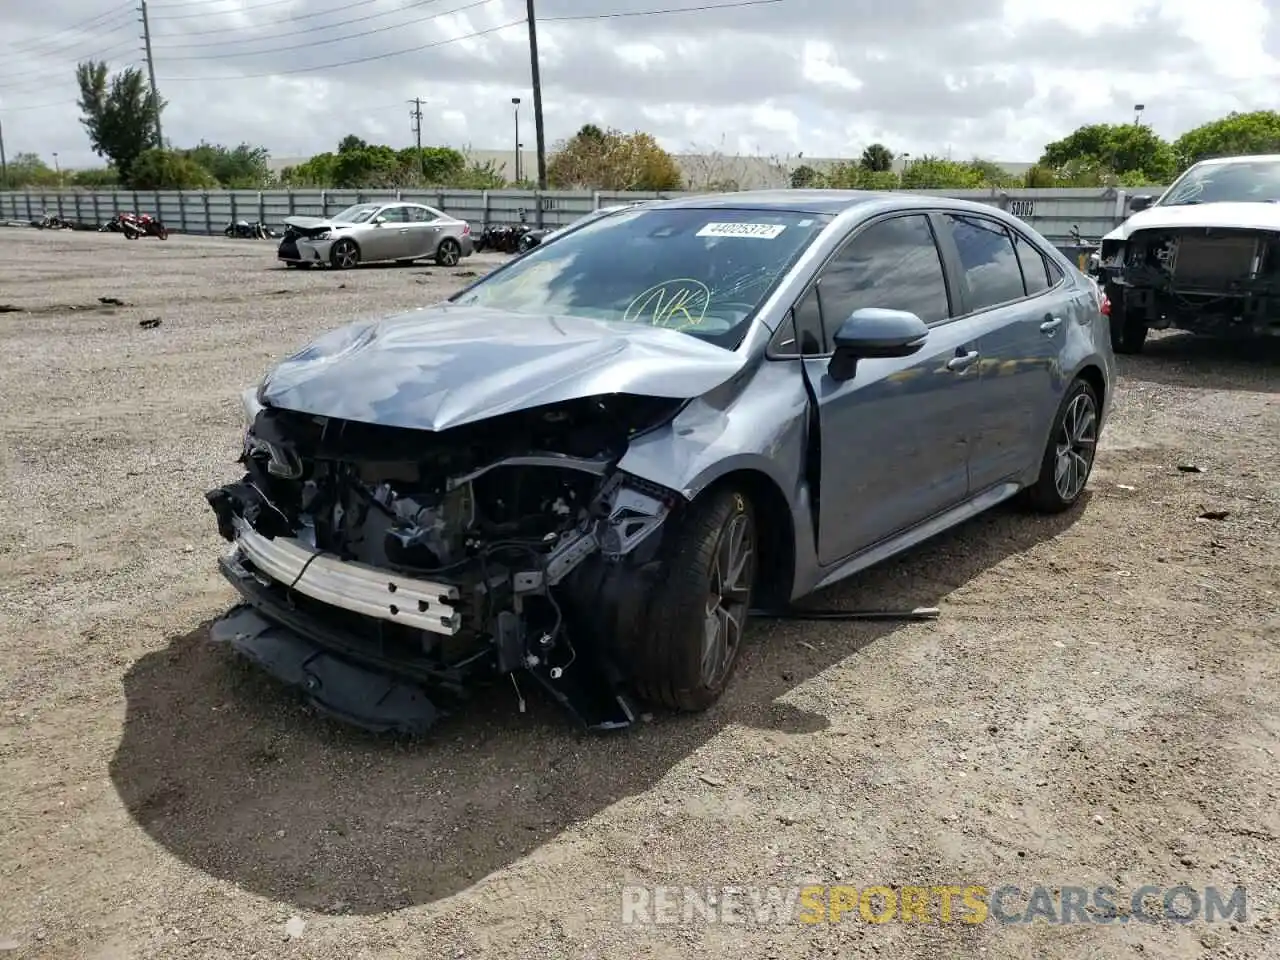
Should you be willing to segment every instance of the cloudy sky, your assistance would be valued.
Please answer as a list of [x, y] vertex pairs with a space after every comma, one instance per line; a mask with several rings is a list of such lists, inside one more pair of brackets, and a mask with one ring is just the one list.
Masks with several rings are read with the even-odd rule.
[[[1044, 143], [1088, 122], [1127, 122], [1137, 101], [1146, 105], [1145, 120], [1167, 137], [1229, 111], [1272, 107], [1280, 66], [1280, 0], [1160, 0], [1152, 5], [1047, 3], [1036, 0], [755, 0], [754, 4], [660, 15], [651, 11], [730, 4], [735, 0], [536, 0], [548, 145], [587, 122], [653, 132], [670, 150], [820, 157], [849, 156], [877, 139], [895, 150], [1012, 161], [1034, 161]], [[155, 0], [149, 7], [158, 87], [165, 98], [164, 135], [177, 146], [200, 141], [263, 144], [277, 157], [305, 156], [332, 147], [347, 132], [399, 146], [412, 143], [408, 98], [424, 97], [424, 142], [504, 150], [514, 139], [511, 97], [521, 96], [522, 141], [533, 149], [526, 0]], [[136, 0], [2, 0], [0, 8], [0, 117], [8, 156], [31, 150], [68, 167], [96, 164], [77, 119], [74, 68], [78, 59], [105, 58], [114, 68], [143, 63]]]

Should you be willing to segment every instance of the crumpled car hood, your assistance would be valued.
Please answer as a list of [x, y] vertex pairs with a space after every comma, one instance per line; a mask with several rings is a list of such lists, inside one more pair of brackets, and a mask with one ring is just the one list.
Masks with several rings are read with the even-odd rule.
[[1280, 231], [1280, 203], [1258, 202], [1217, 202], [1163, 207], [1152, 207], [1134, 214], [1118, 227], [1105, 236], [1103, 240], [1126, 240], [1134, 233], [1141, 230], [1203, 227], [1271, 230]]
[[263, 404], [304, 413], [396, 427], [436, 431], [528, 408], [584, 397], [616, 393], [678, 399], [699, 397], [724, 383], [745, 366], [746, 357], [679, 332], [644, 325], [559, 316], [516, 315], [485, 308], [444, 304], [373, 322], [357, 322], [333, 331], [277, 366], [266, 378], [258, 396]]

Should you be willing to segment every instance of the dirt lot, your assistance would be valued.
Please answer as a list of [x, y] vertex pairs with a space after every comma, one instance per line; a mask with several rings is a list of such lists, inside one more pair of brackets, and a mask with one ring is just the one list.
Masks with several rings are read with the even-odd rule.
[[[1052, 521], [1001, 510], [828, 594], [822, 605], [940, 605], [942, 619], [926, 625], [761, 624], [727, 700], [701, 718], [658, 717], [630, 735], [580, 736], [545, 702], [521, 716], [506, 693], [489, 696], [427, 743], [393, 744], [318, 720], [268, 680], [206, 644], [206, 626], [233, 598], [213, 566], [223, 547], [202, 492], [236, 475], [238, 392], [281, 356], [341, 320], [430, 303], [491, 262], [306, 274], [277, 268], [270, 243], [175, 237], [167, 242], [4, 229], [0, 234], [0, 302], [24, 309], [1, 314], [0, 672], [0, 954], [31, 957], [794, 958], [824, 957], [1280, 957], [1280, 350], [1236, 349], [1169, 335], [1123, 365], [1114, 415], [1084, 509]], [[622, 884], [788, 889], [808, 878], [827, 885], [1114, 886], [1123, 905], [1140, 886], [1247, 887], [1248, 918], [1239, 923], [870, 924], [853, 912], [839, 923], [622, 924]]]

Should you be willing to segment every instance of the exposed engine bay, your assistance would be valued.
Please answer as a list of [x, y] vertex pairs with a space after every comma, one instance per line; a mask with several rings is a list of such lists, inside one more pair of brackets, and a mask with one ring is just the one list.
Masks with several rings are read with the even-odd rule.
[[[606, 640], [575, 628], [576, 615], [599, 594], [573, 586], [582, 577], [595, 582], [653, 558], [664, 522], [682, 497], [616, 469], [633, 436], [669, 421], [681, 402], [615, 394], [531, 409], [436, 433], [327, 418], [267, 407], [257, 411], [245, 435], [243, 479], [207, 493], [222, 536], [236, 546], [220, 565], [249, 608], [266, 618], [246, 628], [243, 608], [236, 629], [243, 646], [252, 632], [268, 636], [264, 623], [285, 625], [331, 652], [394, 672], [447, 695], [465, 696], [467, 684], [478, 678], [507, 676], [523, 706], [517, 675], [531, 675], [592, 727], [626, 726], [635, 716], [619, 682], [626, 670]], [[420, 715], [424, 726], [442, 712], [431, 703]], [[304, 684], [313, 691], [324, 685], [318, 672]], [[262, 659], [265, 655], [263, 641], [250, 654]], [[331, 711], [359, 720], [331, 702]]]
[[1144, 322], [1149, 329], [1177, 328], [1205, 334], [1280, 334], [1280, 234], [1261, 230], [1198, 227], [1178, 229], [1151, 229], [1134, 232], [1127, 240], [1103, 240], [1101, 269], [1112, 304], [1121, 307], [1129, 319]]

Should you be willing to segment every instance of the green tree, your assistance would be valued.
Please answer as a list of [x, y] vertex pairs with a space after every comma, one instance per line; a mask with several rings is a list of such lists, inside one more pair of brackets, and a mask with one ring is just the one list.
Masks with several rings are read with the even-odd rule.
[[1024, 187], [1037, 189], [1050, 188], [1058, 186], [1057, 176], [1053, 169], [1043, 164], [1038, 163], [1033, 165], [1024, 173], [1023, 182]]
[[1080, 127], [1066, 137], [1046, 145], [1039, 163], [1059, 172], [1069, 168], [1095, 170], [1099, 179], [1106, 181], [1107, 174], [1122, 175], [1140, 171], [1146, 175], [1158, 179], [1171, 178], [1176, 171], [1176, 158], [1172, 147], [1147, 126], [1139, 124], [1094, 124]]
[[206, 189], [220, 186], [215, 177], [183, 152], [154, 148], [141, 152], [130, 166], [127, 181], [130, 188], [142, 190], [173, 190]]
[[222, 187], [230, 189], [258, 189], [271, 186], [274, 178], [268, 165], [269, 153], [266, 148], [243, 143], [233, 148], [201, 141], [196, 147], [180, 151], [183, 155], [209, 172]]
[[681, 189], [682, 177], [675, 160], [651, 135], [638, 131], [627, 135], [616, 129], [604, 130], [589, 123], [570, 139], [559, 144], [547, 164], [548, 181], [553, 187], [565, 189], [593, 189], [623, 191], [669, 191]]
[[884, 145], [880, 143], [873, 143], [863, 150], [859, 163], [862, 168], [868, 171], [884, 173], [891, 170], [894, 157], [893, 153]]
[[1006, 189], [1021, 186], [1021, 179], [993, 161], [975, 158], [964, 164], [978, 176], [978, 186], [1002, 188]]
[[1204, 159], [1223, 156], [1269, 154], [1280, 153], [1280, 111], [1261, 110], [1248, 113], [1233, 112], [1224, 117], [1188, 131], [1175, 141], [1173, 148], [1180, 170]]
[[8, 160], [5, 181], [2, 186], [10, 188], [58, 186], [59, 180], [57, 172], [51, 168], [36, 154], [27, 152], [17, 154]]
[[820, 185], [827, 188], [838, 189], [869, 190], [895, 190], [901, 186], [899, 176], [891, 170], [871, 170], [860, 162], [843, 161], [832, 165], [821, 177]]
[[808, 165], [800, 165], [793, 170], [790, 175], [790, 186], [794, 189], [803, 189], [818, 186], [821, 180], [821, 175], [816, 169]]
[[928, 155], [915, 159], [904, 169], [901, 178], [901, 186], [906, 189], [973, 189], [982, 187], [981, 174], [968, 164]]
[[81, 188], [96, 189], [114, 187], [120, 185], [120, 178], [118, 173], [113, 167], [107, 167], [78, 170], [71, 173], [68, 179], [68, 183]]
[[141, 70], [129, 67], [109, 77], [106, 61], [88, 61], [77, 64], [76, 79], [80, 94], [78, 104], [82, 114], [81, 121], [89, 136], [91, 145], [98, 155], [108, 158], [116, 169], [127, 177], [133, 161], [156, 140], [156, 119], [165, 102], [156, 100]]
[[313, 156], [303, 163], [282, 170], [279, 177], [281, 183], [287, 187], [304, 188], [332, 188], [335, 184], [335, 172], [338, 156], [330, 151]]
[[415, 148], [408, 148], [398, 152], [397, 161], [412, 181], [428, 185], [452, 185], [467, 169], [466, 157], [458, 150], [446, 147], [423, 147], [420, 152]]

